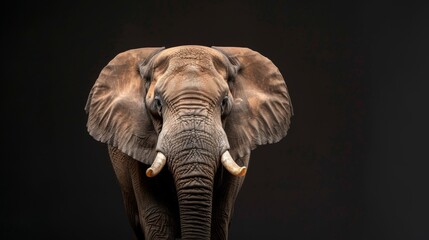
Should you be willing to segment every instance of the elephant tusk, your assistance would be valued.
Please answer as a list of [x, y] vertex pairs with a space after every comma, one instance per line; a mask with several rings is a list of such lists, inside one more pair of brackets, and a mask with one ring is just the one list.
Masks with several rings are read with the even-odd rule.
[[146, 171], [146, 176], [149, 177], [153, 177], [157, 175], [162, 169], [166, 163], [166, 157], [163, 153], [159, 152], [158, 152], [151, 166]]
[[228, 150], [222, 155], [221, 160], [221, 161], [223, 165], [229, 172], [235, 176], [243, 176], [246, 174], [247, 168], [244, 166], [241, 167], [236, 164], [236, 163], [231, 156]]

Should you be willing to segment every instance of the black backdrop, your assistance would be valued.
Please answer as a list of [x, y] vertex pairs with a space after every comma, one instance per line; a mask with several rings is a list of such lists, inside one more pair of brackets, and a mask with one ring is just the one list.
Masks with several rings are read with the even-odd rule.
[[25, 1], [3, 9], [2, 18], [2, 124], [1, 213], [2, 239], [131, 239], [132, 235], [124, 213], [119, 189], [108, 158], [105, 145], [95, 141], [86, 133], [84, 105], [90, 89], [102, 68], [118, 53], [133, 48], [152, 46], [168, 47], [185, 44], [249, 47], [270, 58], [279, 68], [287, 81], [295, 112], [288, 136], [278, 143], [259, 147], [253, 153], [246, 181], [237, 201], [230, 233], [230, 239], [429, 239], [428, 198], [427, 110], [428, 66], [428, 5], [407, 1], [401, 4], [377, 1], [346, 3], [342, 1], [278, 1], [238, 2], [220, 1], [178, 1], [174, 4], [164, 1], [79, 1], [61, 2]]

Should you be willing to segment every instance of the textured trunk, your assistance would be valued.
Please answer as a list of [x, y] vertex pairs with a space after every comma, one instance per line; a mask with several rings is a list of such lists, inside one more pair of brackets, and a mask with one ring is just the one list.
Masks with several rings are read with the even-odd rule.
[[181, 139], [183, 148], [174, 155], [171, 160], [170, 170], [173, 174], [176, 186], [180, 213], [181, 231], [182, 239], [210, 239], [211, 229], [213, 186], [215, 171], [219, 165], [218, 154], [214, 153], [217, 149], [216, 144], [211, 141], [212, 137], [205, 132], [201, 131], [195, 130], [196, 134], [193, 138], [188, 135]]
[[205, 176], [189, 176], [189, 175], [184, 178], [177, 180], [178, 198], [180, 213], [182, 239], [210, 239], [211, 231], [212, 199], [212, 190], [213, 180], [209, 179]]
[[180, 216], [181, 233], [182, 239], [210, 239], [211, 235], [212, 203], [213, 193], [213, 185], [215, 173], [220, 163], [220, 155], [224, 146], [225, 139], [225, 134], [217, 129], [212, 122], [207, 122], [208, 117], [200, 117], [192, 116], [186, 117], [182, 116], [180, 121], [176, 121], [166, 127], [167, 130], [161, 134], [160, 143], [158, 150], [167, 154], [167, 165], [174, 178], [177, 192]]

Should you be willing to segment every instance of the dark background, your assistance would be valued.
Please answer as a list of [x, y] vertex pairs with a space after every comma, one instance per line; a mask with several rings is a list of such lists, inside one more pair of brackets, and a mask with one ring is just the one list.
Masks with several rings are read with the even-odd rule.
[[210, 1], [177, 1], [174, 5], [166, 1], [78, 1], [62, 2], [24, 1], [2, 9], [2, 55], [1, 102], [2, 106], [1, 229], [2, 239], [132, 239], [132, 234], [125, 215], [119, 188], [107, 155], [106, 146], [92, 139], [87, 133], [84, 107], [88, 94], [100, 71], [116, 54], [132, 48], [189, 44], [248, 47], [270, 58], [279, 68], [287, 82], [295, 112], [289, 134], [279, 143], [259, 147], [253, 153], [247, 177], [237, 202], [230, 232], [230, 239], [429, 239], [428, 182], [428, 134], [427, 100], [429, 57], [428, 4], [406, 1], [399, 3], [372, 1], [349, 3], [342, 1], [262, 1], [256, 2]]

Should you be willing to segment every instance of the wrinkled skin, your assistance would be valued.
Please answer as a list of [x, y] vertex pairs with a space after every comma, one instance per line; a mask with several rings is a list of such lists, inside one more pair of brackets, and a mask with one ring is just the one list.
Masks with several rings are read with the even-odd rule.
[[[286, 135], [292, 114], [292, 107], [286, 85], [280, 73], [271, 61], [258, 53], [246, 48], [212, 48], [201, 46], [181, 46], [172, 48], [145, 48], [130, 50], [118, 55], [104, 68], [91, 91], [86, 108], [88, 115], [88, 131], [95, 139], [108, 144], [110, 157], [123, 194], [124, 203], [130, 223], [138, 239], [227, 239], [235, 200], [244, 180], [243, 174], [249, 163], [250, 151], [258, 145], [277, 142]], [[230, 155], [236, 171], [220, 160]], [[159, 158], [165, 162], [155, 160]]]

